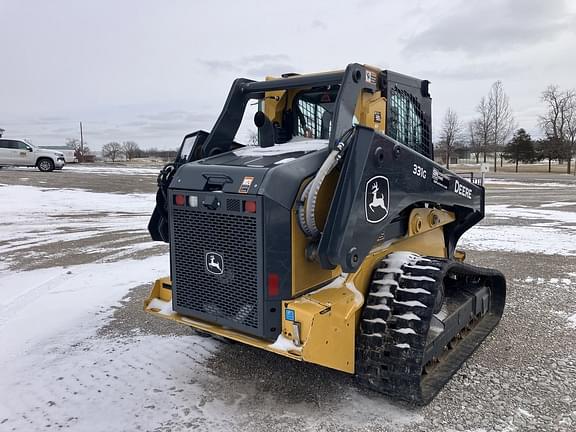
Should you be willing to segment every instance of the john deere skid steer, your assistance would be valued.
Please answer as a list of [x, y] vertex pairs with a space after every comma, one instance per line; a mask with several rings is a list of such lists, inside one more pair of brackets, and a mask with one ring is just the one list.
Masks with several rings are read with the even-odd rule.
[[[500, 272], [464, 264], [464, 254], [455, 248], [461, 235], [484, 217], [484, 188], [435, 164], [431, 139], [431, 101], [428, 82], [368, 66], [350, 63], [344, 71], [304, 75], [290, 74], [261, 81], [235, 79], [219, 119], [210, 132], [198, 131], [185, 137], [176, 160], [161, 171], [158, 182], [157, 204], [148, 227], [153, 239], [170, 243], [171, 276], [158, 280], [145, 304], [145, 311], [214, 334], [298, 360], [314, 363], [356, 375], [360, 384], [393, 397], [417, 404], [428, 403], [497, 324], [504, 310], [506, 280]], [[257, 140], [248, 145], [234, 141], [246, 110], [258, 106], [254, 119]]]

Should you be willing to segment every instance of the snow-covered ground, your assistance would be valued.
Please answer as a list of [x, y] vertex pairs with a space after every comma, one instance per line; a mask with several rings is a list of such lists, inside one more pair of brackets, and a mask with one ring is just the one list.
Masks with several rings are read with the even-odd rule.
[[[386, 399], [361, 393], [335, 372], [335, 383], [328, 379], [314, 384], [328, 387], [317, 393], [317, 388], [307, 389], [311, 382], [295, 383], [290, 381], [310, 372], [308, 381], [327, 372], [321, 368], [299, 368], [286, 359], [265, 356], [283, 366], [254, 372], [256, 378], [228, 376], [226, 366], [238, 356], [237, 351], [228, 354], [221, 343], [194, 335], [161, 335], [147, 330], [141, 311], [134, 314], [129, 335], [102, 334], [101, 329], [114, 323], [113, 313], [134, 287], [151, 284], [154, 279], [170, 272], [166, 247], [150, 241], [145, 228], [154, 203], [154, 194], [121, 194], [0, 184], [0, 431], [26, 431], [65, 429], [77, 431], [192, 430], [330, 430], [334, 424], [346, 429], [411, 430], [424, 420], [422, 412], [391, 405]], [[487, 206], [487, 220], [466, 233], [459, 247], [499, 254], [504, 258], [508, 252], [568, 256], [576, 255], [576, 213], [569, 210], [576, 204], [572, 201], [549, 201], [530, 206], [495, 203]], [[544, 277], [525, 269], [525, 276], [511, 284], [572, 292], [576, 286], [576, 272]], [[576, 305], [566, 302], [558, 315], [561, 327], [572, 333], [576, 327]], [[511, 299], [504, 325], [509, 325], [520, 303]], [[296, 403], [282, 400], [301, 387], [303, 396]], [[443, 396], [455, 410], [465, 401], [452, 403], [449, 389]], [[251, 370], [243, 358], [234, 372]], [[283, 396], [275, 386], [288, 390]], [[100, 174], [83, 170], [80, 175]], [[446, 410], [433, 413], [440, 418]]]
[[467, 231], [462, 238], [459, 245], [465, 249], [482, 250], [490, 250], [544, 254], [549, 255], [563, 255], [576, 256], [576, 212], [555, 210], [549, 209], [567, 207], [575, 204], [570, 202], [541, 203], [540, 208], [533, 208], [505, 205], [486, 205], [486, 212], [487, 223], [480, 224]]
[[78, 165], [66, 165], [64, 169], [77, 173], [81, 173], [101, 175], [144, 175], [157, 176], [159, 172], [159, 168], [132, 167], [126, 166], [101, 166], [103, 165], [95, 166], [81, 164]]

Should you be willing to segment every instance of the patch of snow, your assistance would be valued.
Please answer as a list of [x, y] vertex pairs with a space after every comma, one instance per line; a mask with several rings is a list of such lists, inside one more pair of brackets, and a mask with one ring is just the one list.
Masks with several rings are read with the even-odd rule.
[[529, 253], [537, 253], [547, 255], [557, 255], [576, 256], [576, 233], [566, 230], [555, 228], [543, 228], [536, 229], [531, 226], [489, 225], [477, 225], [465, 233], [461, 240], [460, 246], [472, 250], [490, 250]]
[[405, 268], [411, 268], [424, 270], [428, 270], [439, 271], [440, 269], [440, 268], [433, 266], [427, 266], [412, 264], [407, 264], [406, 263]]
[[378, 337], [383, 338], [383, 335], [380, 333], [373, 333], [369, 334], [364, 334], [364, 336], [371, 337]]
[[346, 288], [351, 291], [354, 295], [355, 304], [359, 306], [364, 304], [364, 297], [362, 293], [358, 290], [353, 281], [351, 281], [346, 283]]
[[157, 313], [168, 316], [171, 316], [176, 314], [172, 307], [172, 302], [170, 301], [164, 301], [160, 299], [156, 298], [155, 298], [148, 304], [148, 309], [158, 309]]
[[426, 306], [422, 303], [418, 301], [414, 300], [410, 301], [398, 301], [394, 300], [394, 302], [398, 304], [403, 305], [410, 307], [419, 307], [426, 308]]
[[64, 170], [82, 173], [101, 175], [142, 175], [157, 176], [160, 171], [161, 167], [155, 168], [132, 167], [120, 166], [99, 166], [77, 165], [66, 165]]
[[550, 210], [531, 208], [525, 208], [513, 207], [509, 205], [487, 205], [485, 208], [487, 216], [495, 215], [500, 217], [505, 216], [511, 218], [528, 219], [539, 219], [548, 220], [566, 223], [576, 223], [576, 212], [572, 212], [555, 210]]
[[397, 329], [393, 330], [395, 331], [402, 334], [416, 334], [416, 333], [413, 329], [409, 328], [399, 328], [401, 329]]
[[379, 304], [377, 305], [367, 305], [366, 307], [370, 309], [379, 310], [390, 310], [390, 309], [387, 305], [383, 304]]
[[[29, 250], [39, 244], [43, 246], [54, 243], [74, 241], [107, 236], [112, 251], [123, 248], [129, 253], [141, 247], [146, 248], [156, 246], [147, 240], [147, 246], [140, 246], [136, 240], [133, 244], [119, 247], [113, 246], [114, 238], [111, 234], [118, 234], [134, 236], [140, 234], [147, 237], [146, 225], [155, 204], [154, 194], [124, 194], [100, 193], [69, 189], [49, 189], [29, 186], [13, 185], [0, 185], [0, 218], [3, 222], [0, 226], [0, 255], [4, 255], [6, 261], [4, 265], [9, 264], [13, 258], [6, 256], [15, 252]], [[88, 250], [84, 253], [100, 253], [104, 250]]]
[[576, 184], [571, 183], [567, 182], [566, 183], [554, 182], [524, 182], [501, 179], [485, 178], [484, 183], [490, 185], [516, 186], [522, 186], [522, 188], [518, 188], [525, 190], [526, 188], [533, 189], [544, 188], [544, 189], [560, 187], [576, 187]]
[[407, 343], [401, 343], [399, 344], [395, 344], [396, 347], [403, 349], [409, 349], [412, 347]]
[[427, 290], [422, 288], [398, 288], [398, 290], [411, 293], [418, 294], [431, 294], [430, 291]]
[[394, 315], [397, 319], [408, 320], [416, 320], [418, 321], [422, 319], [412, 312], [408, 312], [400, 315]]
[[572, 202], [563, 201], [559, 202], [554, 202], [542, 204], [541, 203], [540, 207], [561, 207], [572, 206], [576, 206], [576, 202]]
[[436, 281], [432, 278], [427, 276], [416, 276], [406, 275], [404, 274], [400, 277], [403, 279], [419, 281], [427, 281], [434, 282]]
[[574, 328], [576, 329], [576, 313], [574, 313], [574, 314], [568, 317], [567, 319], [569, 327]]
[[169, 273], [169, 260], [167, 256], [157, 256], [139, 260], [127, 260], [110, 263], [95, 263], [64, 268], [59, 267], [4, 274], [0, 274], [0, 345], [2, 349], [0, 356], [0, 363], [19, 356], [36, 346], [74, 327], [82, 327], [89, 317], [103, 311], [109, 312], [112, 305], [122, 298], [130, 288], [145, 283], [152, 283], [155, 279]]
[[295, 345], [293, 341], [287, 338], [283, 334], [279, 334], [276, 340], [273, 344], [269, 345], [270, 348], [280, 351], [289, 352], [301, 352], [302, 347]]
[[276, 144], [271, 147], [266, 147], [248, 146], [232, 151], [237, 156], [262, 157], [269, 156], [273, 156], [298, 152], [312, 152], [328, 147], [328, 140], [320, 139], [307, 139], [305, 140], [292, 140], [283, 144]]
[[531, 413], [524, 409], [520, 408], [518, 408], [518, 412], [522, 415], [527, 417], [532, 418], [535, 416], [531, 414]]
[[373, 319], [363, 319], [364, 322], [373, 323], [377, 323], [386, 324], [386, 321], [384, 319], [380, 318], [375, 318]]

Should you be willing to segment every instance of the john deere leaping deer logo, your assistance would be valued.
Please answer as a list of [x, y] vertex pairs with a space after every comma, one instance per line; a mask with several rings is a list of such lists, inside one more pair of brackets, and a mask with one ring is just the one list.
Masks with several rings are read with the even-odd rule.
[[207, 252], [205, 261], [206, 263], [206, 270], [211, 273], [219, 275], [223, 274], [224, 270], [224, 263], [222, 255], [214, 252]]
[[389, 183], [387, 178], [383, 176], [374, 176], [366, 182], [365, 201], [365, 210], [366, 220], [370, 223], [377, 223], [385, 219], [388, 215], [389, 201]]

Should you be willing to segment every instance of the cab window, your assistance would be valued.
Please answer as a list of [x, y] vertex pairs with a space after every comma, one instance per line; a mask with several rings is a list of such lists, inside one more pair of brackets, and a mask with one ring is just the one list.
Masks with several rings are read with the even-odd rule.
[[295, 134], [302, 137], [318, 139], [328, 139], [332, 128], [332, 120], [338, 89], [314, 89], [301, 93], [296, 97], [294, 102], [295, 122], [296, 123]]
[[18, 141], [8, 140], [0, 140], [0, 148], [11, 149], [18, 149]]

